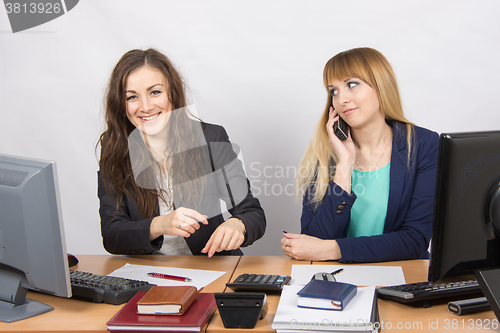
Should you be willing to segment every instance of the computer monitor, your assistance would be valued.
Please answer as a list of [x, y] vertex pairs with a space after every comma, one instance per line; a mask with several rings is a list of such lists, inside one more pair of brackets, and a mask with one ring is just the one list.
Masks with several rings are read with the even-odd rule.
[[60, 207], [55, 163], [32, 159], [0, 155], [0, 322], [11, 322], [27, 318], [50, 311], [53, 307], [34, 300], [26, 299], [28, 289], [63, 297], [71, 297], [71, 290], [68, 265]]
[[441, 134], [440, 141], [431, 249], [428, 278], [429, 282], [436, 282], [446, 277], [454, 277], [471, 274], [478, 269], [500, 267], [500, 223], [498, 213], [500, 206], [500, 193], [499, 189], [500, 177], [500, 131], [493, 132], [481, 132], [446, 134]]

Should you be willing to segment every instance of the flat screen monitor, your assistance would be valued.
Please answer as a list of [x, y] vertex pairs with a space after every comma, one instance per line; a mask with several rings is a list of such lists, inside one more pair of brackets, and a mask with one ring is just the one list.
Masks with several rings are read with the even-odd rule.
[[65, 297], [71, 297], [71, 290], [68, 263], [59, 201], [58, 188], [55, 163], [32, 159], [0, 155], [0, 296], [0, 321], [11, 322], [31, 317], [52, 310], [51, 306], [26, 298], [28, 289], [53, 295]]
[[441, 134], [440, 139], [438, 167], [432, 236], [431, 253], [428, 278], [429, 282], [436, 282], [446, 277], [455, 277], [471, 274], [478, 269], [500, 267], [500, 221], [498, 221], [500, 205], [500, 191], [498, 191], [500, 180], [500, 131], [445, 134]]

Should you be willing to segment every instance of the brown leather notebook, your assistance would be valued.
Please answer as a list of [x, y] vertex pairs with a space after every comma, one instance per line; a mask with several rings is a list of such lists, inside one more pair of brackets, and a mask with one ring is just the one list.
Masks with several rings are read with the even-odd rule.
[[182, 315], [196, 298], [198, 293], [197, 288], [193, 286], [183, 286], [179, 287], [167, 286], [153, 286], [137, 303], [137, 313], [140, 314], [167, 315]]

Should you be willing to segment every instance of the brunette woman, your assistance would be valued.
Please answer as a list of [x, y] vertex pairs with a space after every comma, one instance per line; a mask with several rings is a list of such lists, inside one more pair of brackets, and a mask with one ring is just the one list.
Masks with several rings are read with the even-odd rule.
[[[132, 50], [123, 55], [112, 72], [107, 92], [105, 110], [106, 129], [100, 138], [101, 152], [98, 176], [98, 193], [100, 204], [101, 227], [104, 246], [108, 252], [116, 254], [135, 254], [152, 253], [172, 255], [186, 255], [207, 253], [209, 257], [216, 253], [238, 255], [242, 253], [239, 247], [250, 245], [264, 234], [266, 224], [264, 212], [259, 202], [252, 194], [240, 161], [223, 127], [202, 122], [191, 115], [186, 102], [184, 84], [179, 74], [167, 57], [153, 49], [141, 50]], [[226, 221], [221, 212], [220, 199], [225, 201], [231, 215]]]

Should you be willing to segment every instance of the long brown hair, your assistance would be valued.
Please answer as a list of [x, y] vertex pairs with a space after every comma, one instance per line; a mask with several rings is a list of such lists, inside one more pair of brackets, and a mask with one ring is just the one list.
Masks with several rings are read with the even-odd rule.
[[372, 48], [355, 48], [340, 53], [329, 59], [324, 68], [323, 75], [324, 85], [327, 91], [327, 99], [325, 108], [311, 140], [301, 161], [298, 178], [298, 194], [302, 194], [308, 189], [312, 190], [311, 201], [316, 207], [323, 201], [329, 182], [333, 179], [334, 171], [333, 165], [337, 162], [337, 157], [328, 142], [328, 134], [326, 130], [326, 125], [329, 119], [329, 110], [332, 100], [332, 96], [328, 86], [331, 81], [349, 78], [359, 78], [375, 90], [378, 96], [381, 110], [385, 116], [386, 122], [397, 121], [404, 123], [407, 129], [408, 161], [408, 166], [410, 165], [413, 135], [413, 125], [405, 116], [403, 111], [399, 92], [395, 75], [391, 66], [383, 54]]
[[[147, 188], [137, 185], [130, 159], [128, 138], [136, 128], [128, 119], [126, 115], [126, 83], [130, 73], [146, 65], [161, 71], [166, 80], [168, 97], [173, 110], [184, 108], [186, 107], [185, 86], [180, 75], [171, 62], [166, 56], [154, 49], [139, 50], [135, 49], [124, 54], [113, 69], [108, 85], [105, 101], [105, 117], [106, 129], [101, 135], [98, 142], [101, 146], [101, 156], [99, 162], [100, 171], [105, 183], [108, 193], [115, 193], [111, 197], [116, 197], [116, 209], [118, 209], [121, 202], [127, 196], [136, 202], [144, 217], [150, 217], [158, 214], [158, 198], [173, 206], [173, 201], [164, 197], [169, 194], [157, 188]], [[197, 142], [199, 137], [186, 137], [186, 133], [196, 133], [196, 130], [189, 130], [189, 128], [195, 126], [193, 121], [189, 119], [187, 114], [184, 109], [180, 112], [173, 112], [168, 124], [171, 136], [176, 138], [174, 145], [185, 145], [189, 147], [193, 146], [192, 142]], [[192, 169], [197, 165], [191, 160], [184, 163], [187, 167], [176, 165], [176, 170], [190, 174], [190, 165]], [[173, 147], [173, 152], [183, 152], [183, 147]], [[154, 177], [154, 172], [148, 171], [147, 176]], [[151, 156], [144, 156], [145, 159]]]

